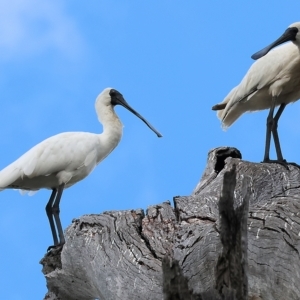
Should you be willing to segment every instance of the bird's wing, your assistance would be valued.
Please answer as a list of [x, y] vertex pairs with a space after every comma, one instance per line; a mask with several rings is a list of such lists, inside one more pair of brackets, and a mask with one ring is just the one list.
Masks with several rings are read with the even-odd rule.
[[[230, 92], [225, 98], [222, 103], [226, 103], [225, 109], [218, 112], [218, 116], [226, 127], [230, 126], [239, 116], [250, 108], [246, 105], [239, 105], [248, 102], [252, 97], [256, 96], [258, 91], [264, 90], [265, 94], [262, 93], [261, 96], [265, 96], [269, 95], [269, 88], [277, 82], [279, 87], [284, 82], [288, 81], [290, 77], [290, 72], [293, 65], [293, 58], [299, 59], [299, 54], [296, 46], [292, 43], [288, 43], [272, 50], [265, 56], [254, 62], [242, 80], [240, 84], [230, 91]], [[249, 110], [257, 110], [264, 109], [267, 107], [254, 106]], [[282, 91], [278, 91], [279, 94]]]
[[97, 152], [95, 148], [91, 150], [86, 157], [84, 161], [84, 165], [85, 167], [89, 167], [91, 165], [96, 165]]
[[97, 135], [83, 132], [69, 132], [56, 135], [45, 140], [32, 148], [15, 161], [9, 165], [0, 172], [0, 189], [11, 185], [18, 180], [24, 177], [32, 178], [40, 176], [48, 176], [63, 171], [73, 172], [84, 166], [92, 164], [96, 165], [97, 147], [98, 140]]

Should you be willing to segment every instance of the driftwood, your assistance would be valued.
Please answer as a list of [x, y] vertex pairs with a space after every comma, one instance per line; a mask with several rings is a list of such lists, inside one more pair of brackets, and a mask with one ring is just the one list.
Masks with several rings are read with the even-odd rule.
[[239, 299], [263, 300], [300, 299], [300, 261], [299, 257], [300, 245], [300, 169], [292, 165], [287, 169], [281, 165], [253, 163], [241, 160], [240, 152], [236, 148], [222, 147], [209, 152], [207, 166], [199, 183], [191, 196], [183, 197], [174, 197], [174, 207], [168, 202], [149, 207], [146, 214], [141, 210], [103, 212], [99, 215], [86, 215], [73, 221], [66, 231], [66, 243], [62, 249], [51, 249], [41, 261], [47, 282], [48, 292], [45, 298], [49, 300], [128, 299], [177, 299], [198, 300]]

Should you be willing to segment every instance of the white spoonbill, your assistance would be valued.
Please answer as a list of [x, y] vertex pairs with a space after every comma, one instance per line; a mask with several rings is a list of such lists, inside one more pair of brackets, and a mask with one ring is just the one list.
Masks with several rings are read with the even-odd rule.
[[[213, 110], [219, 110], [217, 114], [218, 118], [222, 121], [223, 127], [228, 127], [238, 119], [244, 112], [270, 109], [267, 119], [267, 125], [265, 151], [263, 162], [277, 162], [286, 165], [286, 161], [283, 158], [280, 146], [277, 129], [278, 121], [286, 105], [296, 101], [300, 98], [300, 21], [290, 25], [281, 37], [267, 47], [251, 56], [254, 60], [259, 59], [250, 68], [239, 85], [232, 89], [222, 102], [212, 107]], [[277, 160], [270, 160], [269, 156], [271, 132], [273, 136], [277, 156]], [[281, 46], [271, 51], [271, 49], [287, 41], [292, 42]], [[274, 117], [274, 111], [275, 107], [280, 106]]]
[[[121, 105], [130, 111], [142, 120], [150, 129], [156, 133], [159, 138], [163, 136], [157, 131], [139, 114], [125, 101], [121, 93], [114, 89], [110, 88], [105, 88], [96, 100], [95, 106], [99, 121], [103, 124], [103, 131], [100, 135], [87, 132], [66, 132], [51, 137], [43, 141], [32, 148], [18, 159], [9, 165], [0, 172], [0, 190], [11, 188], [33, 191], [44, 188], [53, 190], [46, 206], [46, 211], [49, 221], [54, 242], [54, 246], [61, 245], [65, 243], [63, 232], [59, 216], [59, 204], [64, 189], [69, 187], [88, 176], [91, 172], [118, 144], [121, 139], [123, 125], [114, 110], [114, 105]], [[58, 240], [57, 232], [59, 236]]]

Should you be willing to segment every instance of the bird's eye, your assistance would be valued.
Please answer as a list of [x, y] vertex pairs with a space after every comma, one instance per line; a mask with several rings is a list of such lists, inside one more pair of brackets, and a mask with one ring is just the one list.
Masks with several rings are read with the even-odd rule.
[[111, 89], [109, 94], [110, 94], [111, 97], [116, 96], [116, 91], [113, 89]]

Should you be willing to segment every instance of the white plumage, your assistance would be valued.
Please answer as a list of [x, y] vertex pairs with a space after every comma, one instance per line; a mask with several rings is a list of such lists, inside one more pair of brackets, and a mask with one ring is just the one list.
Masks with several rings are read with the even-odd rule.
[[[54, 190], [46, 207], [54, 242], [54, 245], [63, 244], [64, 240], [63, 234], [59, 218], [59, 204], [61, 195], [64, 189], [69, 187], [88, 176], [93, 169], [117, 146], [121, 138], [123, 126], [115, 112], [113, 107], [118, 104], [123, 106], [129, 110], [145, 122], [149, 128], [155, 132], [159, 138], [162, 135], [154, 129], [144, 118], [131, 108], [118, 91], [107, 87], [97, 98], [95, 106], [99, 121], [103, 124], [103, 133], [99, 134], [95, 134], [86, 132], [66, 132], [51, 137], [43, 141], [32, 148], [18, 159], [9, 165], [0, 172], [0, 190], [10, 188], [33, 191], [43, 188]], [[55, 221], [59, 235], [60, 241], [58, 240], [53, 220], [53, 216]]]
[[[101, 138], [96, 134], [81, 132], [66, 132], [51, 137], [36, 145], [14, 162], [0, 172], [0, 188], [19, 188], [25, 190], [37, 190], [43, 188], [51, 189], [64, 183], [66, 188], [81, 180], [86, 177], [101, 160], [105, 158], [105, 149], [101, 148]], [[109, 146], [113, 149], [121, 139], [121, 134], [119, 134], [119, 139]]]
[[[300, 97], [300, 21], [290, 25], [283, 35], [273, 43], [252, 56], [253, 59], [259, 59], [250, 68], [239, 85], [232, 89], [225, 98], [222, 103], [216, 105], [211, 109], [218, 110], [217, 116], [221, 121], [224, 128], [228, 127], [233, 123], [244, 113], [248, 111], [254, 111], [266, 109], [270, 109], [267, 125], [267, 132], [264, 162], [274, 162], [269, 159], [270, 136], [272, 131], [277, 154], [277, 162], [285, 162], [282, 156], [277, 131], [277, 123], [286, 104], [297, 101]], [[280, 105], [277, 113], [273, 118], [274, 107]], [[271, 51], [269, 50], [287, 41], [293, 41], [276, 48]]]

